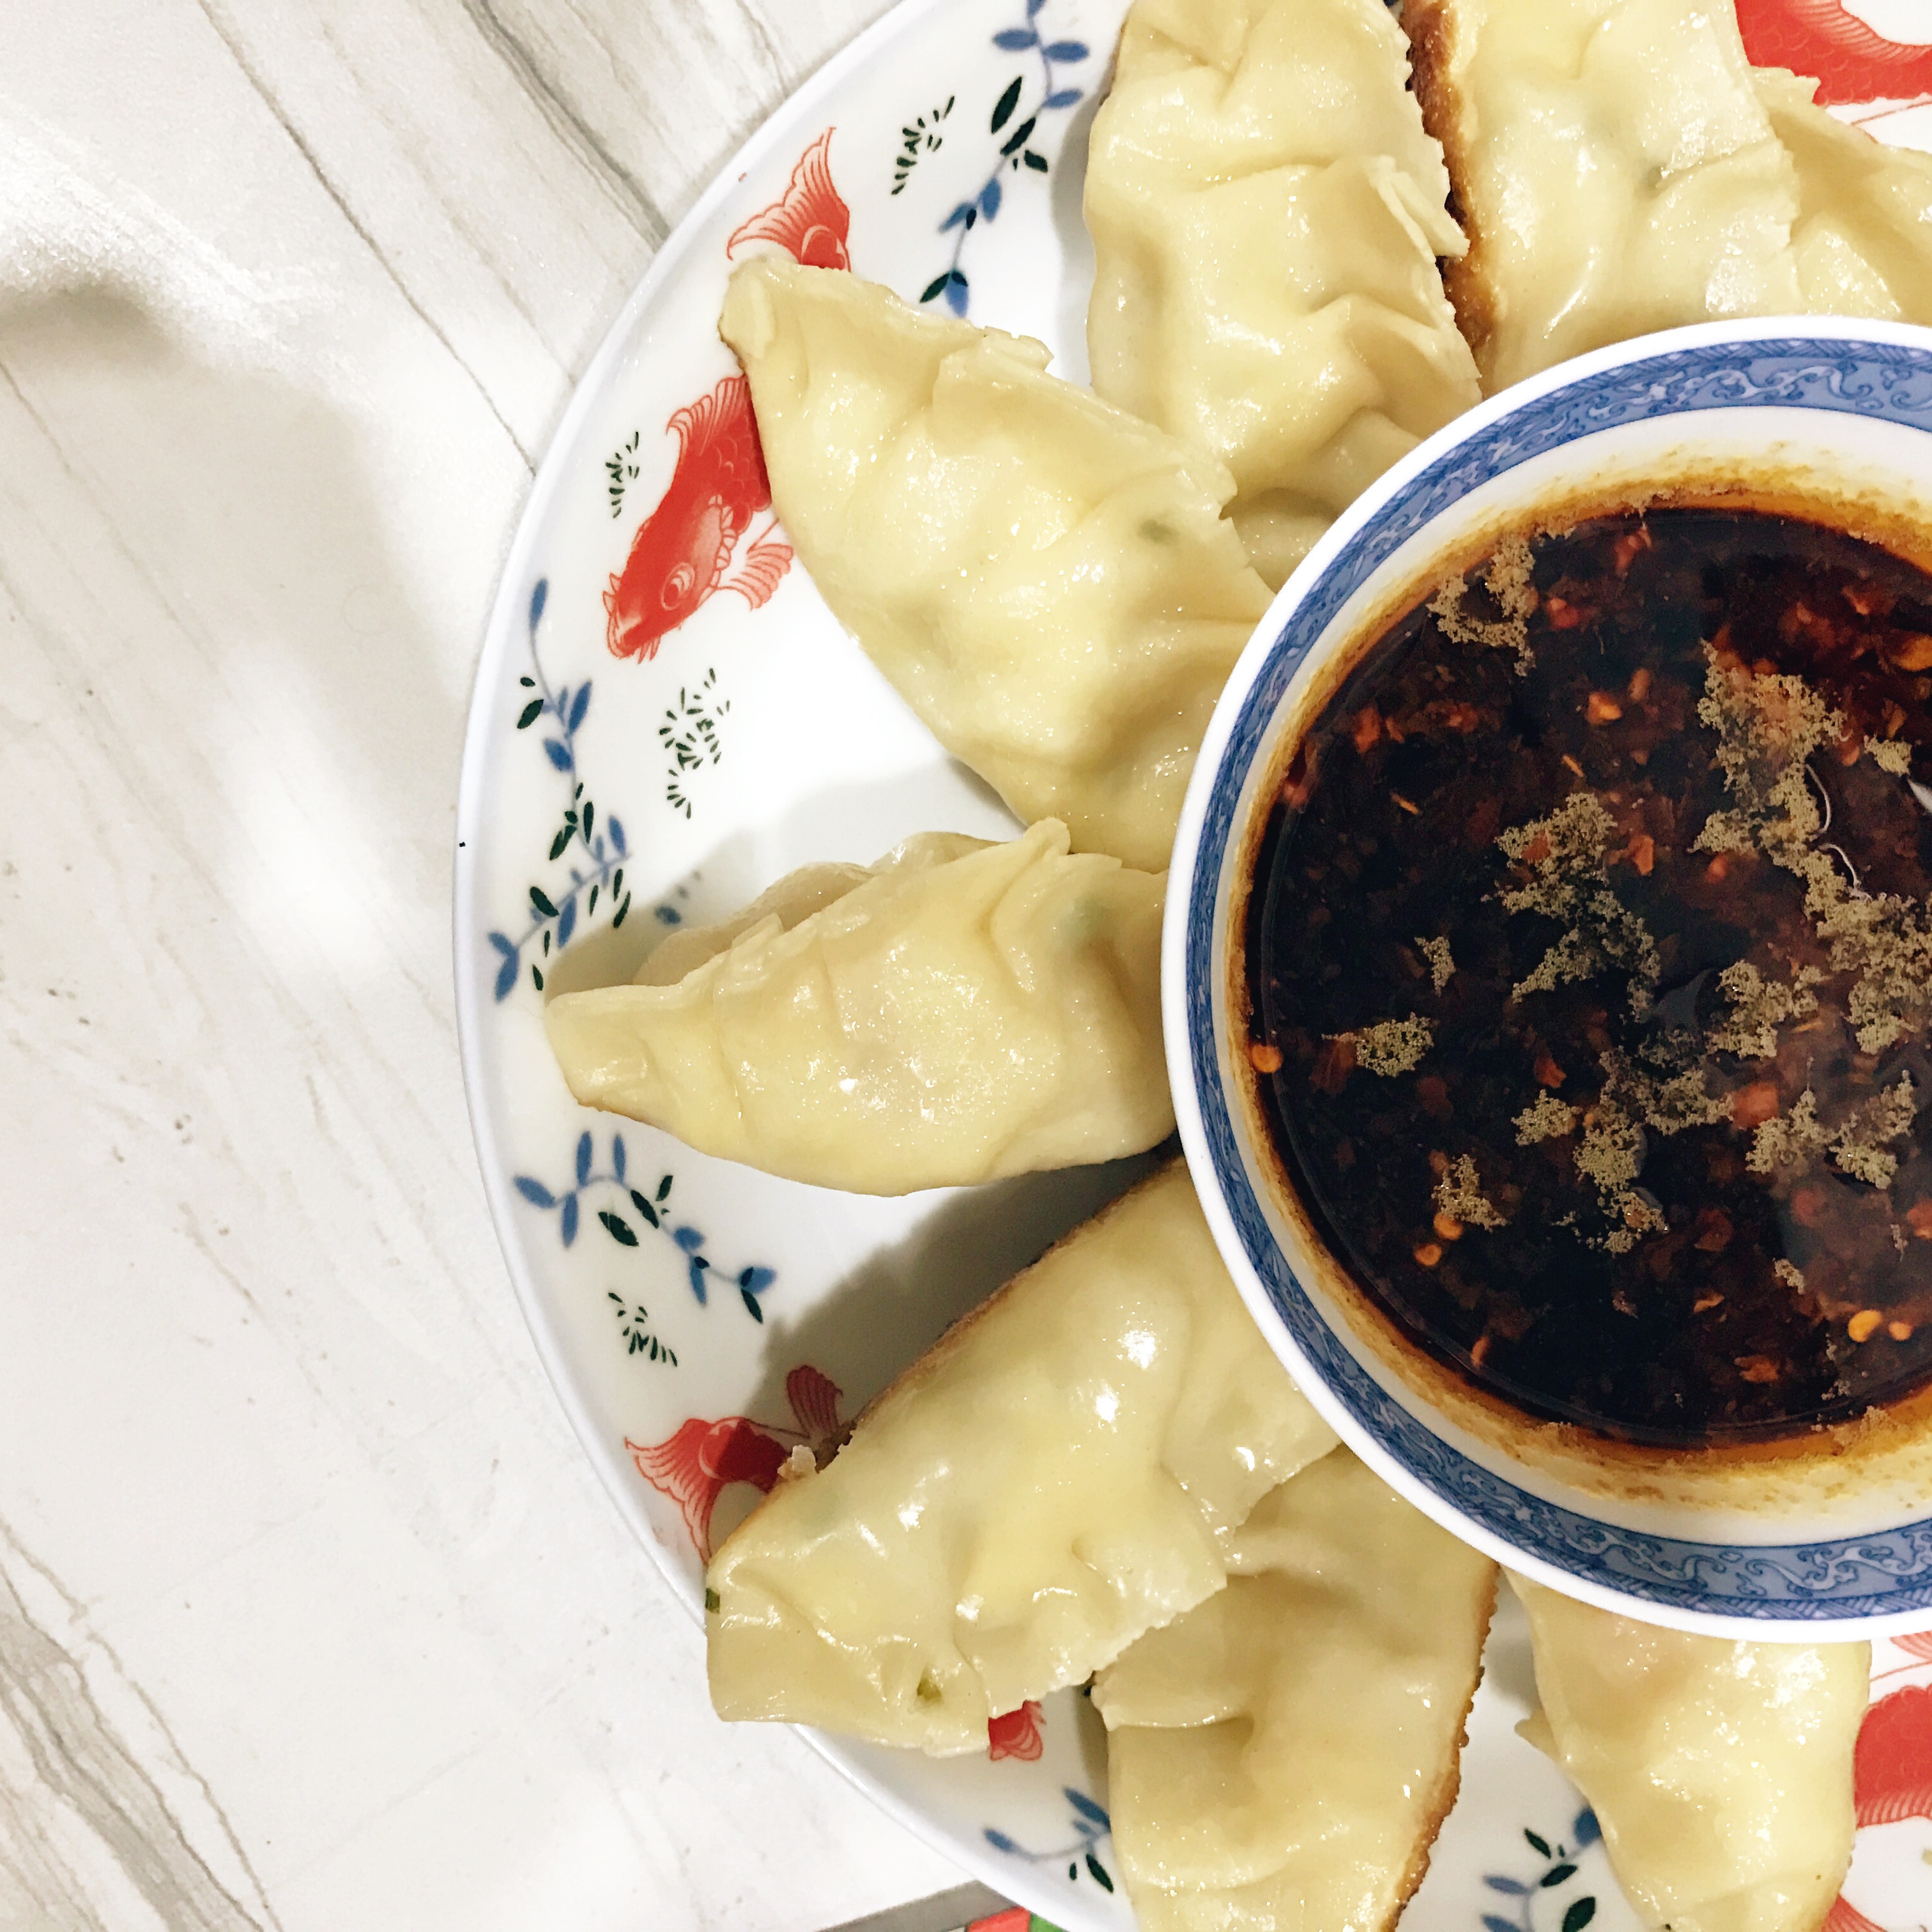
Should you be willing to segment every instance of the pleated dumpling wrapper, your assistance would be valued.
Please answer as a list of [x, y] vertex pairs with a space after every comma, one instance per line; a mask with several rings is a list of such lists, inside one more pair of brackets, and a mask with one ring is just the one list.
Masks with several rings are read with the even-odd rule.
[[1049, 820], [1007, 843], [936, 834], [909, 841], [872, 868], [815, 867], [782, 883], [737, 920], [668, 940], [632, 984], [559, 995], [546, 1012], [551, 1047], [576, 1099], [658, 1126], [700, 1150], [806, 1182], [882, 1196], [1112, 1159], [1156, 1145], [1174, 1124], [1159, 1016], [1158, 956], [1164, 880], [1099, 854], [1070, 855], [1065, 826]]
[[1803, 311], [1932, 323], [1932, 155], [1882, 144], [1860, 128], [1841, 122], [1813, 100], [1818, 82], [1778, 69], [1756, 69], [1753, 83], [1796, 169], [1799, 203], [1792, 239]]
[[1460, 256], [1466, 244], [1445, 206], [1449, 184], [1439, 145], [1426, 134], [1408, 82], [1407, 44], [1384, 0], [1135, 0], [1119, 49], [1114, 82], [1091, 130], [1084, 204], [1097, 264], [1087, 336], [1096, 392], [1226, 460], [1238, 485], [1232, 514], [1262, 575], [1277, 586], [1336, 514], [1401, 454], [1479, 399], [1476, 368], [1445, 296], [1437, 257]]
[[1511, 1575], [1528, 1614], [1540, 1711], [1519, 1728], [1569, 1774], [1593, 1807], [1618, 1882], [1646, 1925], [1677, 1932], [1816, 1932], [1836, 1898], [1849, 1864], [1854, 1835], [1853, 1752], [1869, 1694], [1868, 1645], [1787, 1645], [1738, 1642], [1654, 1628], [1570, 1599]]
[[1165, 868], [1199, 739], [1230, 670], [1269, 600], [1221, 509], [1234, 484], [1220, 463], [1048, 374], [1043, 345], [904, 305], [890, 291], [844, 273], [759, 258], [735, 271], [720, 328], [745, 365], [777, 508], [790, 541], [830, 608], [942, 743], [991, 784], [1024, 821], [1054, 816], [1069, 825], [1076, 849], [1106, 852], [1150, 872]]
[[1729, 0], [1409, 0], [1404, 16], [1414, 41], [1417, 91], [1430, 131], [1442, 140], [1470, 251], [1447, 272], [1448, 289], [1491, 392], [1581, 352], [1662, 328], [1726, 316], [1812, 313], [1932, 320], [1932, 160], [1890, 149], [1834, 122], [1810, 100], [1814, 84], [1750, 67]]
[[1089, 1676], [1134, 1640], [1223, 1588], [1226, 1540], [1267, 1491], [1333, 1448], [1335, 1439], [1268, 1350], [1222, 1267], [1184, 1166], [1175, 1162], [1084, 1225], [955, 1328], [866, 1410], [834, 1460], [814, 1472], [805, 1454], [722, 1548], [707, 1574], [708, 1668], [713, 1705], [724, 1718], [788, 1720], [942, 1756], [985, 1750], [989, 1720]]
[[1264, 1498], [1235, 1536], [1228, 1589], [1135, 1645], [1096, 1678], [1093, 1700], [1107, 1724], [1113, 1832], [1142, 1932], [1387, 1932], [1424, 1875], [1433, 1840], [1459, 1788], [1459, 1759], [1496, 1592], [1496, 1566], [1422, 1516], [1345, 1450], [1338, 1450]]

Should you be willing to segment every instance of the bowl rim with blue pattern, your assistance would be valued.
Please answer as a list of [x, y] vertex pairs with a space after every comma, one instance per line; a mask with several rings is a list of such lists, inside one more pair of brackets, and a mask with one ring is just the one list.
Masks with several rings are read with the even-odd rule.
[[1238, 663], [1206, 733], [1176, 838], [1163, 941], [1163, 1001], [1168, 1054], [1183, 1144], [1217, 1244], [1268, 1340], [1344, 1441], [1426, 1514], [1509, 1566], [1566, 1593], [1652, 1622], [1735, 1637], [1845, 1641], [1923, 1627], [1932, 1611], [1932, 1486], [1911, 1472], [1887, 1491], [1878, 1515], [1830, 1519], [1768, 1504], [1746, 1515], [1627, 1508], [1460, 1430], [1362, 1340], [1311, 1281], [1316, 1271], [1274, 1202], [1231, 1062], [1229, 902], [1264, 786], [1319, 678], [1390, 616], [1385, 599], [1470, 534], [1480, 504], [1510, 504], [1519, 523], [1540, 501], [1578, 495], [1586, 477], [1616, 476], [1708, 482], [1730, 464], [1818, 464], [1827, 476], [1871, 460], [1891, 496], [1932, 521], [1932, 330], [1868, 320], [1802, 317], [1707, 323], [1637, 339], [1566, 362], [1489, 399], [1424, 442], [1378, 479], [1328, 530], [1284, 586]]

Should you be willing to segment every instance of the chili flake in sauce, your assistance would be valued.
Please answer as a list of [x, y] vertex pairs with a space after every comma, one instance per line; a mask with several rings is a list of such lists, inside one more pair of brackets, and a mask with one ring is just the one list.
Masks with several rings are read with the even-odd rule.
[[1660, 1445], [1774, 1437], [1852, 1417], [1932, 1381], [1932, 579], [1885, 550], [1816, 522], [1754, 512], [1684, 507], [1599, 518], [1560, 533], [1506, 538], [1470, 577], [1443, 585], [1372, 644], [1296, 752], [1258, 848], [1245, 938], [1251, 1053], [1275, 1150], [1330, 1251], [1402, 1332], [1466, 1378], [1531, 1414]]

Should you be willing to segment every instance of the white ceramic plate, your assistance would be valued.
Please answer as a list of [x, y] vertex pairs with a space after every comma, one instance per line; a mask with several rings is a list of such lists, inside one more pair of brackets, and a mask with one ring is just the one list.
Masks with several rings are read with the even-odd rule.
[[[790, 1446], [834, 1430], [963, 1312], [1132, 1178], [1136, 1163], [886, 1202], [807, 1188], [698, 1156], [661, 1135], [574, 1105], [544, 1045], [543, 990], [618, 977], [673, 926], [723, 915], [802, 862], [872, 860], [910, 832], [940, 828], [1001, 837], [1016, 828], [996, 799], [944, 755], [834, 621], [755, 500], [728, 503], [738, 540], [718, 584], [679, 512], [694, 490], [710, 493], [696, 406], [736, 373], [714, 326], [732, 257], [779, 247], [1048, 342], [1060, 374], [1084, 380], [1083, 323], [1090, 262], [1078, 210], [1084, 137], [1125, 0], [906, 0], [780, 109], [699, 202], [627, 304], [563, 418], [512, 547], [482, 658], [462, 773], [455, 899], [457, 986], [465, 1070], [484, 1177], [510, 1270], [542, 1357], [589, 1454], [674, 1592], [699, 1616], [704, 1552], [752, 1504]], [[814, 1738], [884, 1806], [982, 1880], [1070, 1932], [1132, 1925], [1106, 1823], [1103, 1738], [1083, 1698], [1062, 1693], [978, 1758], [942, 1761]], [[1574, 1791], [1512, 1729], [1532, 1691], [1522, 1626], [1504, 1612], [1464, 1756], [1463, 1789], [1405, 1932], [1618, 1932], [1634, 1926]], [[1846, 1899], [1886, 1932], [1918, 1923], [1931, 1891], [1932, 1645], [1885, 1654], [1888, 1744], [1872, 1796]]]

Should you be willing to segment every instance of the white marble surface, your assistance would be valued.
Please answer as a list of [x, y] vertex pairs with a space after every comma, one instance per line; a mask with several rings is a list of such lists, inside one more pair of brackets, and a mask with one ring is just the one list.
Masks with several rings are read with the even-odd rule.
[[537, 455], [620, 299], [719, 162], [795, 82], [880, 8], [867, 0], [10, 0], [0, 69], [0, 1928], [701, 1928], [802, 1932], [959, 1881], [784, 1731], [725, 1730], [708, 1714], [700, 1640], [596, 1485], [537, 1366], [486, 1221], [462, 1100], [452, 1010], [448, 896], [459, 738], [484, 613]]

